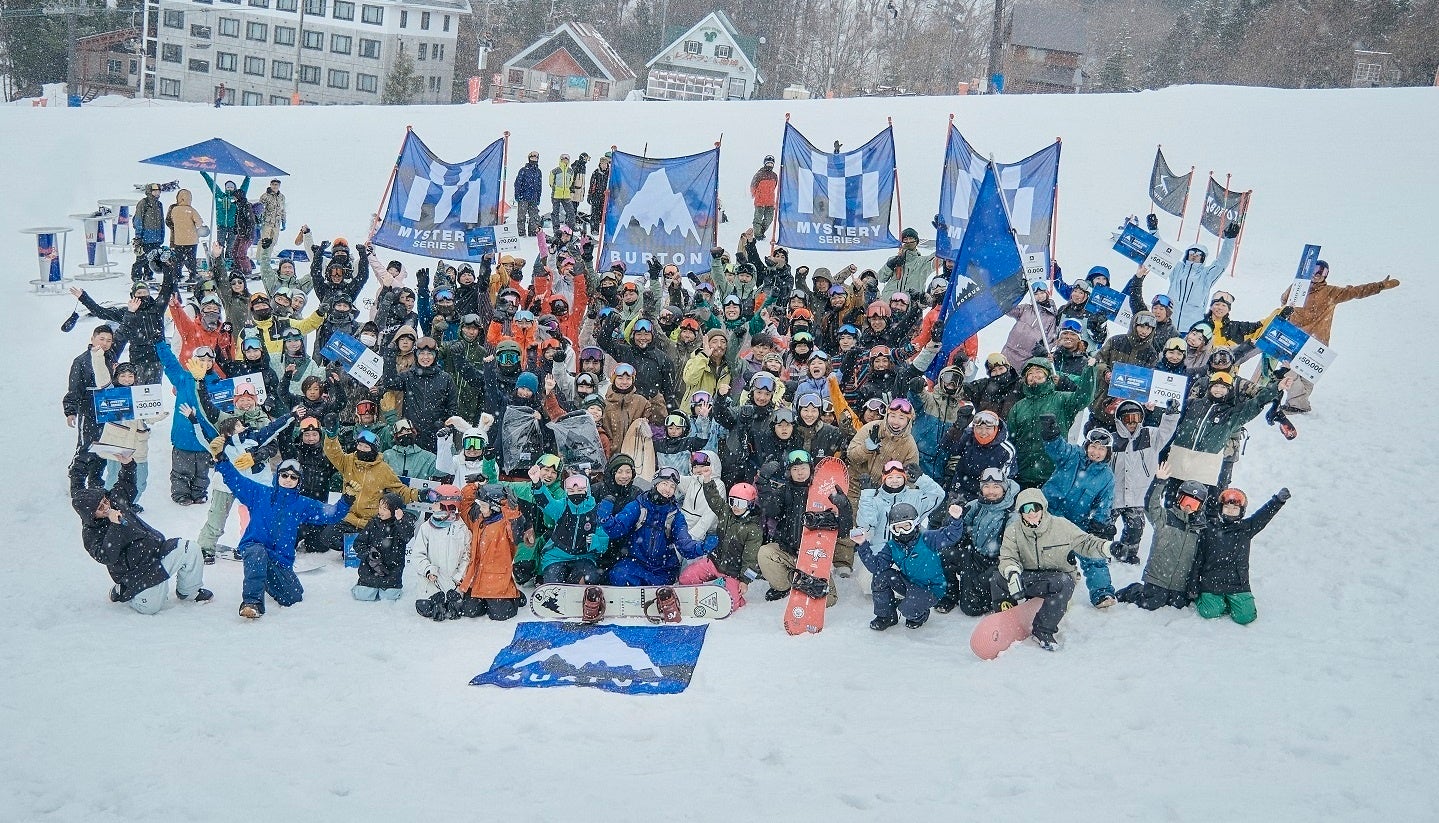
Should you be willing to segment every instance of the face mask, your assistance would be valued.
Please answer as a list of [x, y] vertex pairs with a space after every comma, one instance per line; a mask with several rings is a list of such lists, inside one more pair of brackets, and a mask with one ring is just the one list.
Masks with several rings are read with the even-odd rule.
[[566, 496], [570, 503], [577, 506], [584, 502], [586, 498], [586, 494], [570, 494]]
[[202, 314], [200, 319], [202, 327], [207, 331], [213, 331], [219, 327], [220, 323], [219, 315], [207, 312]]
[[271, 316], [271, 310], [268, 306], [264, 308], [252, 308], [251, 312], [254, 319], [259, 320], [268, 320]]
[[367, 333], [360, 335], [361, 342], [368, 347], [374, 347], [377, 342], [377, 336], [374, 334]]
[[378, 457], [378, 452], [372, 448], [368, 451], [363, 451], [357, 450], [355, 454], [358, 459], [367, 462], [374, 462]]

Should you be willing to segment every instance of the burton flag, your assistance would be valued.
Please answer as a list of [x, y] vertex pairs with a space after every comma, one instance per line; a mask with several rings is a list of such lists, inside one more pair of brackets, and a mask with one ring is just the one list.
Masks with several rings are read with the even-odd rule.
[[718, 188], [719, 148], [680, 158], [648, 158], [617, 151], [613, 153], [605, 206], [601, 268], [606, 270], [616, 262], [623, 262], [629, 272], [643, 272], [649, 260], [676, 264], [681, 270], [702, 271], [710, 268], [710, 249], [715, 243], [718, 220], [717, 194]]

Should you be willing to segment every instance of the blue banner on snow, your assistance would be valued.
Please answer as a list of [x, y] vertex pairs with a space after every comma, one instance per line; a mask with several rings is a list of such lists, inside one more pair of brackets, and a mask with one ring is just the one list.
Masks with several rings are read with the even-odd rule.
[[506, 688], [543, 688], [563, 686], [581, 686], [624, 694], [675, 694], [688, 687], [702, 647], [707, 626], [634, 626], [588, 625], [553, 622], [525, 622], [517, 624], [512, 642], [498, 653], [490, 669], [472, 679], [470, 685], [491, 685]]
[[458, 164], [445, 163], [430, 151], [413, 131], [406, 134], [382, 223], [373, 240], [374, 245], [421, 256], [476, 262], [487, 249], [477, 240], [481, 228], [498, 224], [505, 140], [496, 140], [476, 157]]
[[779, 212], [779, 244], [790, 248], [829, 251], [857, 251], [898, 247], [899, 243], [889, 227], [895, 184], [895, 156], [892, 128], [887, 128], [858, 149], [843, 153], [821, 152], [790, 124], [786, 123], [783, 142]]
[[[997, 165], [999, 186], [1005, 200], [1021, 253], [1049, 252], [1061, 143], [1057, 142], [1016, 163]], [[967, 142], [951, 123], [942, 175], [940, 200], [938, 212], [943, 228], [936, 237], [936, 254], [943, 259], [956, 260], [988, 163]]]
[[1085, 306], [1085, 311], [1092, 313], [1104, 313], [1109, 320], [1114, 320], [1117, 313], [1124, 306], [1128, 299], [1126, 295], [1114, 289], [1104, 286], [1095, 286], [1088, 301]]
[[707, 271], [710, 266], [709, 250], [717, 240], [719, 148], [681, 158], [647, 158], [618, 151], [613, 152], [604, 216], [602, 269], [608, 269], [616, 262], [623, 262], [629, 272], [643, 272], [651, 258], [663, 264], [673, 263], [683, 271]]

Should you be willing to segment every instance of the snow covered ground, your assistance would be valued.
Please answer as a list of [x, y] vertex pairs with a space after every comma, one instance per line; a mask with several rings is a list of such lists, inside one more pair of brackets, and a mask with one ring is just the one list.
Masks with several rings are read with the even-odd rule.
[[[1439, 187], [1439, 89], [1296, 91], [1198, 87], [1120, 96], [871, 99], [748, 104], [623, 103], [404, 108], [130, 108], [0, 111], [0, 258], [7, 318], [0, 326], [0, 530], [9, 540], [0, 569], [0, 820], [422, 820], [461, 814], [495, 820], [629, 819], [728, 820], [1032, 819], [1115, 820], [1439, 820], [1433, 781], [1439, 720], [1433, 593], [1439, 586], [1432, 524], [1435, 436], [1433, 194]], [[1239, 319], [1263, 317], [1288, 281], [1304, 242], [1322, 243], [1336, 284], [1399, 276], [1402, 289], [1340, 308], [1332, 345], [1340, 354], [1292, 444], [1260, 422], [1234, 479], [1257, 501], [1286, 484], [1295, 497], [1255, 545], [1253, 578], [1261, 619], [1247, 628], [1178, 611], [1094, 610], [1077, 597], [1063, 625], [1060, 654], [1024, 646], [985, 664], [966, 649], [973, 619], [939, 615], [920, 631], [869, 632], [869, 600], [849, 581], [823, 635], [792, 639], [781, 631], [779, 606], [758, 601], [711, 629], [691, 688], [677, 697], [625, 697], [583, 689], [497, 690], [466, 685], [510, 639], [513, 626], [482, 621], [434, 624], [416, 617], [410, 603], [358, 604], [348, 597], [353, 574], [336, 565], [304, 578], [306, 601], [249, 625], [236, 616], [241, 567], [223, 560], [205, 573], [218, 602], [142, 617], [106, 601], [107, 575], [82, 550], [63, 475], [74, 440], [58, 408], [68, 362], [84, 348], [86, 323], [67, 337], [57, 330], [74, 301], [25, 294], [35, 270], [33, 242], [17, 228], [54, 223], [147, 180], [176, 180], [198, 192], [198, 176], [138, 165], [135, 160], [219, 135], [286, 169], [291, 228], [306, 221], [322, 236], [362, 237], [408, 123], [444, 158], [467, 158], [508, 128], [513, 172], [534, 147], [548, 170], [560, 151], [695, 153], [724, 135], [721, 174], [726, 246], [748, 222], [747, 180], [765, 153], [778, 153], [784, 111], [814, 142], [859, 145], [894, 116], [906, 222], [929, 236], [949, 112], [976, 149], [1012, 162], [1063, 136], [1058, 258], [1073, 274], [1098, 263], [1126, 270], [1105, 241], [1119, 219], [1142, 208], [1154, 145], [1161, 142], [1172, 165], [1225, 172], [1256, 195], [1233, 289]], [[145, 518], [171, 535], [194, 537], [204, 516], [167, 501], [168, 448], [157, 431]], [[844, 256], [800, 253], [796, 261], [837, 267]], [[1003, 324], [982, 334], [982, 353], [999, 349]], [[112, 280], [94, 291], [119, 300], [125, 286]], [[1116, 584], [1132, 582], [1138, 571], [1119, 566]], [[84, 247], [71, 233], [71, 263]]]

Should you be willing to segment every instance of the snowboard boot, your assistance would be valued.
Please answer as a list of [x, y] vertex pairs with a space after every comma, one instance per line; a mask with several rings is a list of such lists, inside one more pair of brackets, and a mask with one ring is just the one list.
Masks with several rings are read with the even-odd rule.
[[937, 612], [943, 614], [951, 613], [958, 605], [958, 596], [947, 595], [938, 601], [933, 608]]
[[873, 630], [878, 631], [883, 631], [898, 624], [898, 618], [895, 614], [889, 616], [877, 616], [869, 623], [869, 627]]
[[905, 624], [906, 628], [911, 629], [917, 629], [925, 625], [927, 619], [906, 619]]
[[214, 549], [202, 549], [202, 553], [203, 563], [206, 565], [214, 565], [216, 561], [216, 553]]
[[[644, 604], [645, 616], [653, 623], [679, 623], [682, 618], [681, 609], [677, 595], [672, 587], [664, 586], [657, 590], [654, 598]], [[656, 616], [651, 616], [650, 611], [651, 606], [655, 608]]]
[[1139, 563], [1138, 544], [1123, 544], [1120, 556], [1115, 559], [1130, 565], [1136, 565]]
[[195, 603], [202, 603], [211, 601], [214, 595], [211, 591], [202, 587], [198, 589], [195, 593], [189, 596], [177, 594], [179, 599], [191, 601]]
[[263, 615], [259, 605], [254, 603], [242, 603], [239, 609], [239, 615], [244, 618], [251, 620], [257, 619]]
[[119, 585], [113, 585], [109, 592], [109, 598], [110, 602], [115, 603], [121, 602], [121, 590]]
[[764, 601], [771, 602], [781, 600], [789, 595], [789, 589], [778, 589], [771, 587], [764, 594]]
[[1113, 595], [1106, 595], [1093, 605], [1098, 609], [1106, 609], [1116, 604], [1117, 600]]
[[1054, 634], [1037, 629], [1032, 632], [1033, 638], [1039, 647], [1047, 651], [1055, 651], [1059, 648]]
[[606, 604], [604, 592], [599, 586], [589, 586], [584, 590], [581, 607], [581, 613], [582, 621], [586, 623], [596, 623], [603, 617]]

